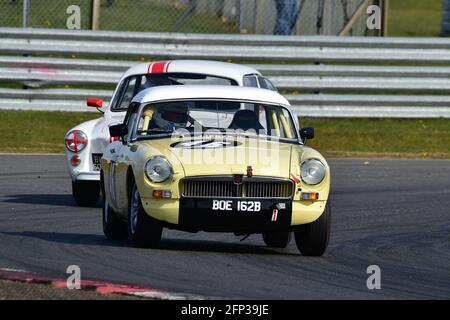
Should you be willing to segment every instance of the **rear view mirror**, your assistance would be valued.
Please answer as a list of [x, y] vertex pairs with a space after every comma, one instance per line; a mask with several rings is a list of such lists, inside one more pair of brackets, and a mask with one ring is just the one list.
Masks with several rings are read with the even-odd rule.
[[109, 127], [110, 136], [113, 138], [117, 137], [121, 138], [122, 137], [128, 133], [128, 129], [122, 124], [116, 124], [118, 125], [113, 125]]
[[98, 109], [102, 108], [103, 104], [103, 100], [102, 99], [94, 98], [88, 98], [87, 101], [87, 106], [94, 107]]
[[315, 132], [314, 128], [310, 127], [306, 127], [308, 128], [302, 128], [300, 131], [300, 136], [302, 140], [304, 142], [309, 139], [313, 139], [315, 134]]

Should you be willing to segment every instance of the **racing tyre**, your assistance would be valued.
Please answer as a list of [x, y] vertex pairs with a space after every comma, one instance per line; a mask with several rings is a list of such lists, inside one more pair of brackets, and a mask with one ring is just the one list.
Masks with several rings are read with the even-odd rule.
[[268, 247], [277, 248], [286, 248], [289, 243], [291, 239], [291, 232], [266, 232], [261, 235], [263, 235], [263, 239], [265, 243]]
[[331, 213], [329, 199], [322, 215], [315, 221], [311, 223], [303, 225], [296, 226], [294, 232], [296, 245], [299, 250], [303, 255], [308, 256], [320, 256], [324, 254], [328, 245], [330, 235], [331, 223]]
[[72, 181], [72, 194], [75, 201], [78, 205], [86, 207], [95, 206], [99, 197], [100, 193], [100, 183], [97, 181]]
[[127, 224], [118, 218], [116, 214], [109, 205], [106, 197], [104, 197], [102, 214], [102, 218], [103, 230], [104, 234], [108, 239], [115, 240], [126, 240], [128, 236]]
[[139, 192], [135, 183], [133, 183], [132, 192], [131, 192], [129, 208], [128, 231], [128, 237], [135, 246], [139, 247], [154, 248], [159, 245], [162, 235], [163, 227], [157, 220], [149, 216], [145, 211], [142, 205]]

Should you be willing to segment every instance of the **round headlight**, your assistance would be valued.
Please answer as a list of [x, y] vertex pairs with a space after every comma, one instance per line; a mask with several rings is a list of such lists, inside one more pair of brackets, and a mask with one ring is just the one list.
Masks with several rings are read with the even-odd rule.
[[86, 146], [88, 142], [88, 140], [87, 135], [82, 131], [78, 130], [74, 130], [70, 132], [66, 135], [65, 141], [65, 145], [68, 150], [72, 152], [77, 153], [83, 150]]
[[326, 173], [326, 169], [322, 162], [316, 159], [310, 159], [306, 160], [302, 163], [300, 168], [301, 172], [301, 177], [304, 182], [310, 185], [315, 185], [321, 182], [322, 182], [325, 177]]
[[147, 161], [145, 165], [145, 172], [147, 176], [151, 181], [156, 182], [161, 182], [165, 181], [170, 178], [173, 174], [173, 170], [172, 166], [169, 161], [165, 158], [160, 156], [155, 156]]

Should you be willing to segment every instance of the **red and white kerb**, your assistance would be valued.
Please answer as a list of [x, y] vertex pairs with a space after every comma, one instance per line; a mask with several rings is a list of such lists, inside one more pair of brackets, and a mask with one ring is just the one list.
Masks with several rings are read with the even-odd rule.
[[158, 62], [153, 62], [149, 64], [148, 69], [148, 73], [151, 74], [156, 74], [167, 73], [170, 65], [171, 61], [156, 61]]

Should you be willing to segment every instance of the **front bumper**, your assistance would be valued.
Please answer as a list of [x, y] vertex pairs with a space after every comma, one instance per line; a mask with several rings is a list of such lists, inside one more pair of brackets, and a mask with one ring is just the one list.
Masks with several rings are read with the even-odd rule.
[[[218, 211], [212, 210], [212, 199], [191, 198], [169, 199], [164, 199], [142, 198], [142, 202], [144, 209], [148, 215], [162, 222], [171, 228], [190, 231], [208, 231], [225, 232], [258, 233], [268, 231], [285, 231], [290, 230], [293, 226], [305, 224], [312, 222], [319, 218], [324, 211], [327, 201], [309, 201], [272, 199], [256, 200], [261, 202], [262, 207], [260, 212], [244, 212], [236, 210], [236, 203], [232, 204], [233, 211]], [[274, 212], [273, 211], [279, 203], [285, 203], [285, 209], [278, 210], [276, 220], [273, 219]], [[255, 199], [240, 198], [239, 201], [254, 201]], [[216, 200], [230, 200], [224, 198]]]

